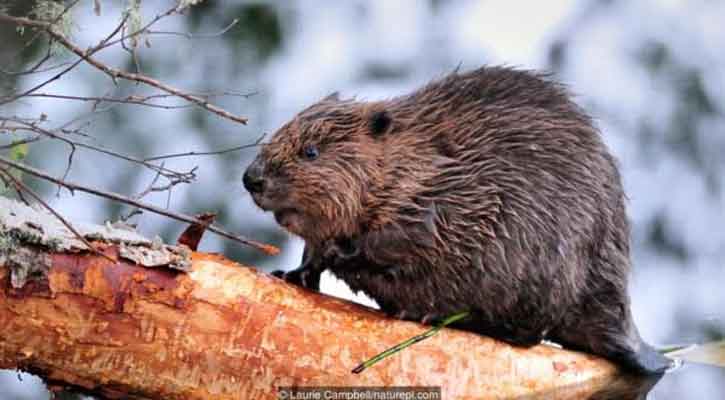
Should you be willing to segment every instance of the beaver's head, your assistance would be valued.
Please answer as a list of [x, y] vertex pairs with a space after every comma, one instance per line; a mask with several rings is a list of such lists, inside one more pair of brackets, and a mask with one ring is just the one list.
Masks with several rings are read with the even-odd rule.
[[374, 190], [381, 185], [384, 141], [380, 139], [391, 127], [391, 116], [381, 109], [382, 103], [365, 103], [339, 99], [335, 93], [303, 111], [277, 131], [245, 172], [243, 182], [258, 206], [264, 210], [273, 212], [278, 223], [290, 232], [314, 243], [319, 243], [332, 238], [353, 236], [357, 234], [366, 217]]

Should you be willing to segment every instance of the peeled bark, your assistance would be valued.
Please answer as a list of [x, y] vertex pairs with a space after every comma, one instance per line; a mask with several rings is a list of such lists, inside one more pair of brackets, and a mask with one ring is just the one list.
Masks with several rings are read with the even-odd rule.
[[546, 398], [585, 398], [620, 379], [617, 368], [606, 360], [541, 344], [526, 350], [470, 333], [448, 329], [377, 364], [359, 375], [350, 372], [358, 363], [428, 328], [415, 323], [393, 320], [365, 307], [294, 287], [278, 279], [212, 254], [192, 253], [188, 272], [161, 267], [151, 268], [140, 266], [119, 256], [119, 244], [95, 242], [96, 246], [114, 261], [83, 251], [53, 251], [38, 245], [22, 244], [31, 257], [44, 257], [45, 270], [18, 287], [11, 284], [11, 267], [0, 265], [0, 368], [28, 370], [53, 383], [72, 386], [109, 397], [146, 397], [164, 399], [275, 399], [278, 386], [441, 386], [444, 398], [503, 398], [540, 395]]

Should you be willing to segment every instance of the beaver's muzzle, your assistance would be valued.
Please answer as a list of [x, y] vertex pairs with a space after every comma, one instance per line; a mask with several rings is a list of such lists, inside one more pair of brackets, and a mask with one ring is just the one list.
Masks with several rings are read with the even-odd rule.
[[261, 193], [265, 190], [264, 163], [258, 156], [249, 166], [245, 172], [243, 176], [243, 181], [244, 187], [252, 194], [256, 194]]

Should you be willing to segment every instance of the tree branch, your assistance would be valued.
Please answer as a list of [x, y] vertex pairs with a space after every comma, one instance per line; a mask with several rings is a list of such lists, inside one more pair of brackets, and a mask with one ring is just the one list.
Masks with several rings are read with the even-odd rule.
[[259, 137], [252, 143], [233, 147], [219, 150], [202, 152], [200, 151], [194, 151], [179, 153], [163, 155], [150, 157], [143, 160], [148, 162], [153, 161], [163, 160], [173, 158], [186, 157], [197, 156], [220, 155], [238, 151], [244, 149], [259, 146], [265, 136], [264, 134]]
[[[112, 192], [86, 186], [77, 183], [52, 176], [42, 171], [19, 162], [0, 156], [0, 163], [19, 170], [31, 175], [67, 188], [72, 192], [77, 190], [122, 203], [126, 204], [180, 221], [195, 224], [203, 224], [203, 222], [193, 217], [180, 213], [174, 212], [164, 209]], [[207, 226], [208, 230], [226, 238], [248, 245], [269, 254], [274, 255], [279, 253], [279, 249], [273, 246], [252, 240], [239, 235], [233, 234], [215, 225]]]
[[[107, 65], [91, 56], [96, 52], [115, 43], [104, 40], [92, 49], [83, 50], [60, 33], [52, 29], [53, 24], [48, 22], [34, 20], [22, 17], [14, 17], [0, 13], [0, 22], [10, 23], [20, 26], [25, 26], [37, 28], [43, 30], [59, 43], [80, 57], [78, 61], [72, 64], [52, 79], [56, 79], [77, 65], [81, 61], [85, 61], [106, 74], [114, 80], [120, 78], [145, 84], [184, 99], [221, 117], [243, 124], [247, 124], [247, 119], [233, 114], [219, 107], [209, 103], [207, 99], [186, 93], [178, 89], [141, 74], [127, 72]], [[41, 84], [19, 95], [14, 96], [4, 102], [13, 101], [38, 89], [45, 84]], [[172, 10], [166, 14], [171, 14]]]

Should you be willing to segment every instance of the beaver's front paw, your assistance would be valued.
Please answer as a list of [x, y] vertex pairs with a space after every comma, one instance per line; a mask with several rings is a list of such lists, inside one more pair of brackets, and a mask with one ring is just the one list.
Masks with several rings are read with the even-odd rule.
[[320, 273], [306, 268], [299, 268], [294, 270], [288, 271], [277, 270], [272, 272], [273, 276], [280, 278], [292, 284], [305, 288], [317, 291], [319, 291]]
[[274, 270], [276, 271], [272, 271], [271, 274], [273, 276], [284, 280], [285, 278], [285, 271], [281, 270]]

